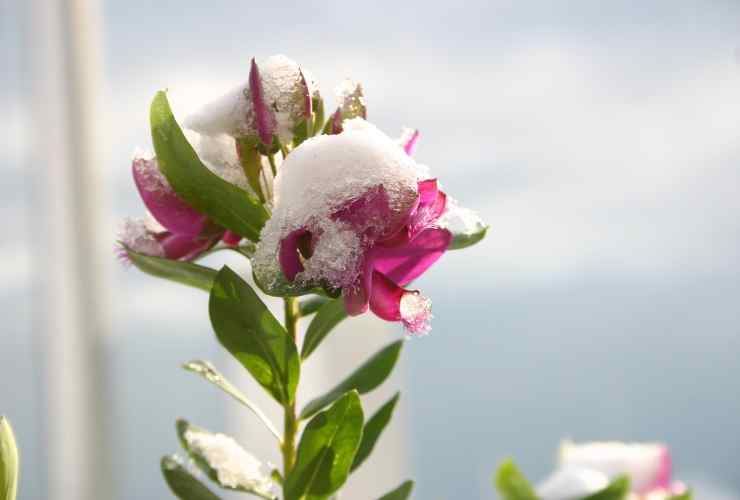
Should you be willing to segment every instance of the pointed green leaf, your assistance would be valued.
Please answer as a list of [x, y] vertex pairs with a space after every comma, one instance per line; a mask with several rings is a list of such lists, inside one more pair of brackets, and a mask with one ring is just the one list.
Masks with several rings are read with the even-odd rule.
[[397, 488], [383, 496], [378, 500], [405, 500], [409, 498], [411, 493], [413, 489], [414, 483], [412, 480], [408, 480], [403, 483]]
[[214, 494], [188, 471], [174, 456], [164, 456], [161, 461], [161, 470], [168, 485], [173, 494], [182, 500], [220, 500], [220, 498]]
[[133, 251], [124, 247], [129, 259], [137, 268], [146, 273], [158, 277], [163, 278], [210, 292], [210, 290], [217, 271], [211, 268], [189, 262], [179, 261], [158, 257], [144, 255]]
[[295, 343], [249, 285], [225, 265], [216, 276], [210, 295], [209, 309], [212, 326], [219, 341], [252, 375], [280, 404], [289, 404], [293, 402], [300, 371], [300, 362]]
[[630, 493], [630, 480], [626, 477], [621, 477], [612, 481], [605, 489], [584, 498], [584, 500], [626, 500]]
[[193, 148], [188, 142], [174, 117], [164, 91], [159, 91], [155, 96], [151, 105], [150, 116], [153, 143], [160, 169], [179, 196], [195, 209], [204, 214], [220, 225], [255, 242], [259, 240], [260, 230], [269, 217], [269, 213], [252, 195], [214, 174], [201, 162]]
[[16, 498], [19, 473], [19, 457], [18, 450], [13, 430], [8, 420], [4, 416], [0, 416], [0, 500], [15, 500]]
[[[247, 492], [268, 500], [272, 500], [276, 497], [272, 494], [273, 480], [261, 470], [262, 464], [231, 438], [221, 434], [215, 434], [193, 425], [180, 418], [176, 423], [177, 434], [183, 448], [188, 454], [198, 468], [210, 479], [223, 488], [238, 491]], [[235, 461], [240, 463], [241, 468], [237, 477], [234, 476], [233, 465]], [[209, 446], [214, 450], [209, 455]], [[213, 443], [206, 447], [205, 442]], [[213, 456], [217, 457], [214, 463]]]
[[397, 392], [394, 396], [379, 409], [364, 425], [362, 440], [351, 469], [352, 472], [359, 467], [369, 456], [372, 452], [381, 434], [390, 420], [396, 405], [400, 397], [400, 392]]
[[259, 408], [231, 383], [207, 361], [199, 360], [194, 360], [184, 364], [183, 368], [188, 371], [201, 375], [206, 380], [220, 389], [232, 397], [253, 412], [276, 438], [280, 443], [282, 440], [280, 434], [268, 418]]
[[315, 313], [325, 304], [332, 299], [322, 296], [314, 296], [301, 301], [299, 306], [300, 312], [301, 317], [305, 317]]
[[474, 245], [481, 241], [485, 237], [489, 227], [481, 224], [476, 227], [473, 231], [455, 233], [453, 230], [453, 238], [447, 250], [454, 250], [463, 249]]
[[305, 360], [318, 346], [333, 328], [348, 316], [342, 297], [328, 302], [321, 307], [309, 325], [302, 348], [301, 357]]
[[389, 376], [399, 357], [404, 340], [399, 340], [388, 345], [374, 355], [347, 378], [329, 392], [309, 402], [303, 409], [300, 416], [302, 420], [310, 417], [339, 398], [348, 391], [357, 390], [360, 394], [364, 394], [376, 388]]
[[297, 452], [296, 463], [286, 481], [286, 500], [297, 500], [305, 494], [327, 496], [339, 489], [345, 482], [362, 436], [363, 414], [358, 392], [352, 391], [343, 395], [328, 409], [319, 413], [310, 420], [301, 437]]
[[499, 467], [496, 473], [495, 480], [496, 489], [503, 500], [537, 500], [537, 496], [533, 488], [529, 482], [519, 470], [512, 460], [505, 460]]

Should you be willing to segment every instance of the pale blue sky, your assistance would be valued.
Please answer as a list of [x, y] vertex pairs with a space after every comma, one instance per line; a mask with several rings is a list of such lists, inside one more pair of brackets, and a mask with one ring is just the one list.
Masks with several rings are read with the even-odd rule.
[[[493, 228], [486, 242], [465, 253], [451, 254], [419, 284], [435, 304], [434, 332], [429, 337], [409, 343], [406, 353], [407, 386], [404, 401], [411, 411], [412, 455], [419, 485], [417, 498], [493, 498], [489, 475], [499, 459], [513, 454], [532, 478], [542, 477], [551, 466], [560, 438], [665, 440], [673, 446], [679, 472], [692, 479], [739, 491], [740, 421], [738, 300], [740, 296], [740, 62], [740, 3], [734, 1], [578, 2], [522, 1], [467, 2], [457, 5], [429, 2], [318, 3], [197, 1], [104, 1], [105, 163], [112, 219], [140, 210], [129, 178], [128, 159], [135, 147], [148, 147], [147, 106], [155, 90], [167, 87], [193, 104], [246, 78], [248, 59], [283, 52], [311, 71], [328, 97], [340, 79], [349, 75], [365, 84], [370, 119], [392, 136], [405, 124], [422, 129], [418, 157], [438, 175], [448, 192], [482, 214]], [[124, 378], [127, 360], [143, 358], [142, 369], [155, 367], [160, 356], [175, 364], [189, 353], [168, 351], [166, 338], [154, 335], [153, 318], [183, 307], [177, 295], [141, 312], [136, 323], [126, 321], [144, 301], [125, 298], [145, 294], [152, 280], [115, 270], [117, 331], [111, 345], [117, 375]], [[18, 140], [10, 140], [1, 155], [4, 234], [0, 244], [3, 312], [18, 318], [17, 336], [29, 320], [17, 312], [19, 290], [30, 268], [24, 239], [28, 202]], [[153, 434], [143, 449], [126, 448], [124, 483], [137, 482], [136, 493], [162, 492], [157, 470], [133, 458], [175, 442]], [[22, 137], [22, 81], [5, 70], [0, 78], [0, 102], [9, 117], [3, 137]], [[0, 36], [4, 68], [19, 67], [17, 26], [3, 21]], [[122, 383], [118, 412], [122, 423], [136, 413], [138, 379]], [[177, 320], [185, 336], [209, 327], [203, 313]], [[20, 414], [30, 416], [29, 402], [1, 387], [0, 397], [25, 405]], [[139, 334], [133, 341], [123, 336], [147, 328], [156, 340], [150, 351]], [[174, 391], [168, 408], [188, 396]], [[29, 345], [8, 342], [29, 357]], [[195, 339], [192, 349], [216, 349]], [[185, 383], [173, 374], [161, 375], [174, 384]], [[161, 415], [156, 424], [168, 425], [169, 415]]]

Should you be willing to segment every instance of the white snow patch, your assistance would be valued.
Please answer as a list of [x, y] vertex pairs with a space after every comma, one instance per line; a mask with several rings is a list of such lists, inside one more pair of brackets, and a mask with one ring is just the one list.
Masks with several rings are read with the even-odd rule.
[[304, 142], [290, 154], [284, 162], [275, 180], [275, 205], [272, 216], [263, 229], [253, 262], [254, 269], [259, 281], [269, 288], [275, 281], [281, 272], [277, 257], [281, 240], [294, 230], [305, 228], [320, 237], [312, 256], [306, 263], [306, 269], [295, 278], [300, 282], [313, 283], [325, 280], [337, 288], [352, 284], [357, 276], [364, 241], [352, 232], [347, 224], [330, 218], [338, 208], [358, 199], [372, 189], [382, 186], [387, 194], [392, 213], [399, 217], [368, 222], [386, 227], [399, 222], [400, 218], [414, 202], [418, 194], [417, 184], [424, 172], [396, 143], [370, 123], [360, 118], [344, 121], [344, 130], [341, 134], [317, 136]]
[[189, 428], [184, 434], [184, 438], [192, 451], [204, 457], [210, 467], [216, 471], [219, 483], [226, 487], [269, 492], [274, 484], [263, 470], [262, 463], [244, 449], [232, 438], [224, 434], [197, 431]]

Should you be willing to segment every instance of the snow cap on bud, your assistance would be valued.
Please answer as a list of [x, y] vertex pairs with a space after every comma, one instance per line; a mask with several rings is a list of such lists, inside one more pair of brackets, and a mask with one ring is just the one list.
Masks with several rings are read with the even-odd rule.
[[158, 239], [156, 234], [165, 233], [164, 227], [160, 229], [154, 219], [148, 216], [147, 219], [141, 218], [126, 217], [122, 221], [119, 227], [118, 234], [118, 240], [125, 247], [118, 252], [119, 258], [125, 263], [129, 262], [126, 249], [145, 255], [160, 257], [165, 257], [165, 252], [164, 248]]
[[205, 135], [214, 136], [225, 134], [235, 138], [248, 137], [259, 137], [263, 143], [271, 144], [274, 134], [284, 143], [291, 142], [295, 126], [307, 118], [307, 96], [314, 98], [319, 96], [316, 84], [307, 71], [299, 67], [297, 63], [282, 55], [274, 55], [262, 61], [252, 61], [248, 80], [234, 88], [223, 96], [207, 104], [183, 121], [185, 127]]
[[0, 500], [16, 500], [17, 486], [19, 474], [19, 456], [14, 434], [9, 422], [4, 416], [0, 416]]
[[342, 122], [346, 120], [357, 118], [367, 119], [367, 113], [362, 86], [350, 79], [345, 79], [336, 87], [335, 92], [338, 103], [338, 108], [332, 115], [330, 119], [330, 134], [337, 134], [341, 133], [343, 129]]

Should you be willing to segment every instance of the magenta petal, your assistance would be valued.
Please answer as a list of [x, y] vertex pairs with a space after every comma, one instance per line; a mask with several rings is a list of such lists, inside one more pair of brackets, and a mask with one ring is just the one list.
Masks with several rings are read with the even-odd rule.
[[159, 240], [164, 250], [165, 257], [174, 260], [192, 260], [216, 243], [217, 238], [206, 238], [194, 237], [187, 235], [169, 233], [162, 236]]
[[378, 271], [374, 271], [372, 277], [372, 288], [370, 296], [370, 307], [373, 313], [382, 319], [389, 321], [401, 321], [401, 316], [400, 303], [405, 291], [385, 275]]
[[299, 247], [304, 244], [306, 238], [310, 238], [311, 234], [307, 229], [302, 228], [293, 231], [280, 242], [279, 256], [279, 260], [282, 271], [286, 278], [291, 282], [295, 280], [296, 275], [304, 270], [299, 254]]
[[304, 94], [305, 118], [310, 119], [312, 115], [313, 111], [313, 106], [312, 99], [308, 85], [302, 70], [299, 69], [299, 73]]
[[375, 257], [374, 264], [375, 268], [400, 285], [406, 285], [421, 275], [445, 253], [452, 239], [452, 235], [447, 229], [429, 228], [421, 232], [413, 239], [393, 247], [377, 245], [373, 251]]
[[176, 194], [163, 175], [159, 170], [156, 159], [149, 160], [141, 158], [135, 158], [132, 163], [132, 169], [134, 180], [143, 201], [154, 218], [164, 227], [171, 232], [195, 237], [203, 231], [207, 221], [207, 217], [199, 213], [182, 201]]
[[241, 236], [229, 230], [226, 230], [222, 238], [222, 240], [225, 244], [229, 246], [234, 247], [238, 245], [242, 238]]
[[412, 239], [419, 233], [425, 229], [433, 225], [443, 213], [446, 207], [446, 194], [437, 189], [436, 179], [419, 182], [419, 190], [420, 200], [418, 208], [409, 219], [407, 223], [409, 230], [409, 234]]
[[252, 105], [255, 116], [257, 130], [259, 137], [263, 144], [267, 145], [271, 145], [273, 141], [273, 136], [276, 126], [276, 119], [265, 101], [262, 83], [258, 67], [254, 58], [252, 57], [249, 78], [249, 86]]
[[337, 107], [337, 109], [331, 118], [331, 134], [335, 135], [340, 133], [343, 131], [342, 124], [342, 116], [341, 109]]
[[418, 129], [413, 131], [411, 135], [403, 146], [404, 151], [411, 157], [415, 152], [420, 133]]
[[363, 265], [363, 271], [353, 286], [344, 288], [342, 292], [344, 301], [345, 309], [349, 315], [356, 316], [365, 313], [368, 309], [373, 282], [373, 276], [372, 259], [371, 255], [366, 255], [366, 259]]

